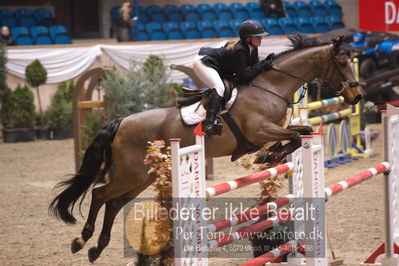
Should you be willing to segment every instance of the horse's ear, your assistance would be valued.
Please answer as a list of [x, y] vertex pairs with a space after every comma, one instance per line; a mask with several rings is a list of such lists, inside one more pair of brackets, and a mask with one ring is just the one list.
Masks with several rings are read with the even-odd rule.
[[344, 37], [343, 35], [339, 35], [338, 37], [332, 40], [333, 44], [333, 48], [336, 54], [337, 53], [338, 53], [343, 42]]

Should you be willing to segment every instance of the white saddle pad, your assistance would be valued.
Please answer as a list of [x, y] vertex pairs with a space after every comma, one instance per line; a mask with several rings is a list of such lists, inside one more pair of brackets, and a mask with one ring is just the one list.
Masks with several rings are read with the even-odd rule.
[[[206, 111], [201, 101], [188, 106], [183, 107], [180, 109], [182, 120], [183, 118], [184, 123], [190, 126], [195, 125], [205, 120], [206, 116]], [[233, 105], [237, 97], [238, 93], [238, 92], [237, 88], [233, 88], [232, 95], [230, 99], [225, 105], [225, 111], [229, 111]]]

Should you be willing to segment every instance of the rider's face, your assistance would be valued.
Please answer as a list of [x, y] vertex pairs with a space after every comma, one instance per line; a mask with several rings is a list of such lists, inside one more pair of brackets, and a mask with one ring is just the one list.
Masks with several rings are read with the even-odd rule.
[[259, 47], [260, 46], [262, 41], [262, 37], [260, 36], [253, 36], [249, 37], [250, 39], [250, 44], [255, 47]]

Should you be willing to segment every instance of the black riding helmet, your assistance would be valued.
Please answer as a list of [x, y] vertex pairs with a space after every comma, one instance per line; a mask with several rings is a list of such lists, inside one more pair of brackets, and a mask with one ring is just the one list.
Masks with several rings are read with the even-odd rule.
[[265, 31], [263, 27], [258, 21], [252, 20], [245, 20], [239, 27], [239, 33], [240, 39], [245, 41], [247, 37], [252, 36], [265, 36], [269, 35], [269, 33]]

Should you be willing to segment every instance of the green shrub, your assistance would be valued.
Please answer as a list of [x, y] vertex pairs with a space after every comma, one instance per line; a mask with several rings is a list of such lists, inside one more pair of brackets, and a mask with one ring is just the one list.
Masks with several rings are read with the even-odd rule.
[[47, 72], [46, 70], [38, 59], [35, 59], [32, 63], [27, 66], [25, 70], [25, 77], [27, 82], [31, 87], [35, 87], [36, 88], [41, 85], [45, 83], [47, 80]]
[[56, 92], [52, 98], [51, 103], [48, 109], [45, 114], [45, 120], [47, 125], [52, 129], [56, 129], [66, 131], [72, 128], [73, 121], [72, 112], [72, 98], [74, 86], [73, 80], [69, 82], [65, 82], [59, 83], [58, 87]]
[[13, 91], [6, 89], [1, 110], [0, 118], [2, 125], [6, 128], [32, 128], [34, 125], [35, 117], [36, 117], [35, 113], [34, 98], [33, 94], [26, 85], [22, 87], [18, 85], [18, 87]]
[[42, 108], [41, 99], [39, 91], [39, 86], [43, 84], [47, 81], [47, 72], [46, 70], [38, 59], [35, 59], [32, 63], [27, 66], [25, 70], [25, 78], [28, 84], [32, 87], [36, 88], [38, 98], [39, 106], [39, 112], [40, 122], [41, 126], [44, 126], [43, 110]]
[[86, 112], [86, 117], [85, 122], [82, 129], [82, 146], [84, 150], [86, 149], [99, 130], [103, 127], [104, 127], [104, 116], [102, 112], [96, 111]]
[[162, 59], [159, 57], [152, 55], [144, 62], [140, 62], [132, 60], [130, 63], [130, 69], [125, 79], [116, 69], [109, 71], [101, 82], [101, 86], [104, 88], [106, 100], [106, 120], [108, 121], [116, 118], [123, 117], [139, 112], [156, 108], [169, 107], [173, 105], [177, 92], [182, 89], [178, 85], [168, 82], [169, 75]]
[[107, 121], [112, 120], [116, 118], [128, 116], [130, 114], [139, 112], [143, 110], [143, 102], [140, 100], [139, 91], [131, 88], [128, 83], [125, 79], [116, 69], [111, 69], [113, 70], [107, 72], [104, 78], [101, 83], [101, 85], [104, 89], [104, 91], [106, 98], [106, 104], [105, 117]]
[[74, 82], [73, 80], [69, 81], [65, 81], [58, 84], [57, 90], [53, 97], [54, 97], [54, 100], [57, 101], [62, 99], [72, 103], [74, 88], [75, 87]]
[[0, 42], [0, 103], [1, 105], [3, 95], [4, 95], [6, 89], [7, 89], [6, 81], [7, 67], [6, 69], [7, 58], [7, 54], [5, 49], [3, 43]]
[[144, 104], [143, 110], [148, 110], [156, 108], [170, 107], [174, 104], [175, 96], [176, 95], [173, 84], [168, 82], [169, 74], [163, 60], [159, 57], [154, 55], [150, 55], [147, 60], [143, 63], [132, 61], [129, 73], [128, 74], [128, 81], [131, 88], [139, 91], [140, 98]]
[[71, 103], [64, 100], [60, 100], [55, 104], [51, 104], [51, 105], [46, 112], [45, 117], [46, 124], [52, 129], [58, 129], [64, 131], [66, 131], [72, 127], [72, 105]]

